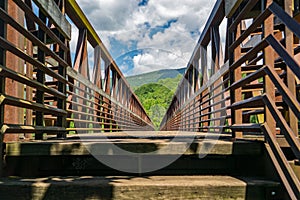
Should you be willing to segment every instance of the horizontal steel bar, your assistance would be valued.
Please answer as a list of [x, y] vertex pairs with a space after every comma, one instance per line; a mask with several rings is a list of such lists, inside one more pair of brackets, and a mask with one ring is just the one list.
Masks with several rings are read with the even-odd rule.
[[297, 116], [298, 120], [300, 120], [300, 105], [297, 99], [292, 93], [289, 89], [280, 78], [276, 72], [272, 69], [269, 67], [263, 69], [265, 70], [265, 71], [268, 75], [277, 88], [281, 95], [282, 95], [285, 102], [293, 111], [296, 116]]
[[63, 116], [67, 115], [67, 112], [64, 110], [56, 108], [46, 105], [44, 105], [33, 102], [18, 98], [2, 94], [0, 97], [0, 99], [4, 99], [3, 100], [1, 103], [5, 105], [9, 105], [18, 107], [22, 108], [26, 108], [31, 109], [37, 111], [54, 114], [54, 115]]
[[281, 179], [291, 198], [292, 199], [300, 199], [300, 192], [299, 194], [300, 188], [300, 184], [299, 180], [292, 169], [280, 147], [276, 140], [276, 139], [267, 124], [262, 124], [262, 129], [269, 144], [270, 148], [267, 145], [266, 148]]
[[151, 126], [153, 126], [147, 122], [139, 116], [138, 115], [134, 113], [123, 105], [112, 98], [99, 88], [95, 86], [95, 85], [80, 74], [78, 73], [73, 69], [69, 67], [67, 69], [67, 75], [89, 87], [91, 89], [99, 94], [104, 97], [108, 99], [113, 103], [118, 106], [123, 108], [127, 110], [126, 111], [140, 119], [144, 121]]
[[63, 132], [67, 130], [63, 127], [49, 126], [30, 126], [20, 125], [10, 124], [6, 124], [2, 126], [0, 132], [1, 134], [16, 133], [35, 133], [39, 134], [48, 133], [54, 133]]
[[272, 3], [268, 8], [275, 16], [279, 18], [282, 23], [288, 28], [299, 38], [300, 38], [300, 26], [298, 22], [296, 21], [283, 10], [278, 4], [274, 3]]
[[183, 109], [187, 104], [191, 103], [196, 96], [198, 96], [204, 91], [208, 88], [212, 86], [212, 84], [213, 84], [223, 76], [224, 76], [224, 74], [228, 73], [229, 67], [228, 61], [227, 63], [222, 66], [219, 71], [214, 74], [208, 81], [205, 85], [204, 85], [192, 96], [179, 108], [179, 110]]
[[242, 33], [240, 37], [236, 38], [236, 40], [230, 45], [229, 50], [231, 52], [238, 46], [252, 33], [253, 33], [258, 26], [262, 26], [261, 25], [265, 19], [271, 15], [271, 12], [267, 9], [256, 18], [255, 19], [251, 25]]
[[57, 79], [61, 82], [63, 83], [67, 83], [67, 80], [62, 76], [52, 70], [39, 61], [28, 55], [16, 47], [11, 43], [4, 39], [5, 38], [0, 37], [0, 46], [15, 55], [22, 59], [23, 59], [31, 64], [44, 72], [50, 76]]
[[94, 48], [98, 46], [100, 47], [102, 52], [101, 56], [103, 56], [105, 60], [107, 60], [111, 66], [119, 76], [128, 90], [133, 99], [140, 105], [140, 107], [147, 117], [149, 121], [151, 121], [144, 108], [138, 98], [132, 90], [128, 82], [125, 78], [123, 74], [117, 65], [99, 37], [97, 33], [90, 23], [89, 21], [75, 0], [67, 0], [66, 3], [66, 11], [68, 15], [77, 27], [86, 29], [88, 34], [88, 40]]
[[69, 49], [66, 44], [65, 44], [52, 32], [50, 28], [46, 26], [44, 22], [36, 16], [33, 12], [23, 1], [24, 0], [12, 0], [27, 14], [25, 15], [29, 16], [32, 21], [36, 22], [43, 31], [52, 39], [59, 44], [59, 45], [64, 51], [68, 51]]
[[40, 83], [25, 76], [10, 69], [6, 67], [0, 65], [0, 76], [3, 76], [19, 82], [31, 87], [35, 88], [41, 91], [54, 95], [55, 97], [65, 99], [66, 97], [66, 95], [52, 88], [46, 86]]
[[[266, 39], [266, 40], [278, 54], [285, 62], [287, 65], [293, 72], [298, 79], [300, 79], [300, 67], [296, 61], [295, 60], [295, 59], [290, 56], [290, 55], [280, 43], [275, 39], [273, 35], [269, 35]], [[298, 25], [299, 30], [300, 29], [300, 25]]]
[[299, 140], [295, 137], [295, 135], [280, 112], [276, 107], [276, 105], [267, 94], [263, 94], [262, 98], [265, 104], [268, 108], [272, 114], [272, 115], [281, 128], [294, 154], [297, 158], [298, 159], [300, 159], [300, 144]]
[[0, 16], [9, 24], [23, 35], [30, 40], [33, 44], [37, 46], [48, 55], [52, 57], [54, 59], [61, 65], [64, 67], [67, 67], [68, 65], [66, 61], [61, 58], [55, 53], [51, 50], [42, 42], [34, 35], [30, 32], [28, 31], [18, 23], [3, 10], [0, 7]]
[[241, 20], [245, 18], [245, 17], [257, 3], [260, 0], [249, 0], [247, 3], [242, 9], [239, 13], [239, 15], [235, 18], [234, 22], [230, 25], [227, 31], [232, 32], [241, 21]]

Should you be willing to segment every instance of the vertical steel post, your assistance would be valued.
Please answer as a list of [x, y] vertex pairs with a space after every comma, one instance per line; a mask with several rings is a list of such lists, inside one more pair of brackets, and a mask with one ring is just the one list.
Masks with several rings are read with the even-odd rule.
[[[271, 15], [265, 20], [263, 30], [263, 36], [266, 37], [271, 34], [272, 36], [274, 33], [274, 17], [275, 16]], [[268, 66], [269, 67], [274, 69], [274, 50], [273, 52], [271, 45], [264, 50], [264, 64]], [[271, 99], [271, 100], [275, 102], [275, 87], [271, 79], [267, 76], [265, 76], [265, 82], [264, 86], [265, 88], [265, 92]], [[272, 114], [267, 107], [266, 105], [265, 108], [265, 120], [273, 134], [276, 134], [276, 122], [273, 117]], [[272, 4], [274, 0], [266, 0], [266, 6], [265, 8]]]
[[[33, 110], [29, 109], [26, 109], [25, 118], [26, 119], [25, 122], [26, 125], [31, 126], [33, 125]], [[28, 62], [26, 64], [26, 77], [33, 79], [33, 65]], [[26, 89], [26, 100], [31, 101], [33, 100], [33, 88], [29, 86], [26, 86], [25, 91]], [[31, 41], [27, 39], [26, 42], [26, 50], [28, 55], [33, 56], [33, 45]], [[30, 134], [25, 134], [25, 137], [28, 139], [32, 139], [32, 134], [28, 133]], [[30, 21], [30, 19], [26, 19], [29, 21]]]
[[[105, 81], [104, 90], [105, 88], [105, 93], [110, 96], [111, 96], [110, 85], [111, 84], [110, 75], [111, 74], [110, 71], [111, 65], [110, 61], [106, 59], [105, 62]], [[109, 119], [111, 118], [110, 113], [110, 100], [106, 98], [103, 99], [105, 99], [104, 102], [104, 124], [105, 122], [104, 126], [105, 130], [106, 131], [110, 130], [110, 121]]]
[[209, 76], [210, 77], [215, 73], [217, 69], [216, 70], [216, 65], [218, 65], [218, 56], [217, 47], [216, 45], [217, 41], [215, 41], [215, 39], [214, 34], [215, 30], [214, 26], [210, 28], [210, 32], [211, 48], [211, 60], [212, 58], [211, 66], [211, 70]]
[[[201, 80], [200, 81], [200, 87], [207, 83], [207, 79], [208, 81], [207, 70], [207, 46], [202, 46], [201, 44], [200, 50], [200, 54], [201, 64], [200, 68], [202, 76]], [[200, 129], [204, 126], [203, 120], [207, 118], [204, 117], [200, 117], [199, 130], [199, 131], [201, 130], [202, 131], [204, 129]], [[199, 113], [200, 116], [204, 114], [203, 110], [201, 110], [204, 107], [204, 105], [200, 106], [199, 104], [200, 108], [201, 111]], [[204, 93], [203, 91], [200, 95], [200, 102], [198, 103], [201, 104], [203, 100], [203, 93]]]
[[[4, 119], [5, 123], [10, 124], [24, 124], [24, 109], [12, 106], [5, 105], [5, 114]], [[24, 60], [20, 58], [10, 51], [6, 51], [6, 61], [5, 66], [10, 69], [18, 73], [24, 73], [24, 64], [25, 64]], [[21, 32], [16, 31], [12, 26], [7, 26], [7, 30], [6, 40], [10, 42], [14, 46], [20, 50], [24, 51], [25, 47], [24, 42], [25, 39]], [[5, 82], [6, 91], [6, 95], [15, 97], [23, 99], [24, 97], [24, 88], [23, 84], [8, 78], [6, 78]], [[24, 24], [25, 18], [24, 12], [11, 0], [7, 0], [7, 11], [8, 15], [12, 17], [14, 21], [15, 21], [22, 25]], [[4, 136], [4, 141], [19, 141], [19, 134], [9, 134]]]
[[[44, 114], [43, 112], [37, 111], [36, 114], [36, 126], [44, 126]], [[45, 83], [45, 74], [42, 70], [38, 69], [37, 70], [36, 76], [38, 82], [44, 85]], [[37, 90], [36, 93], [36, 102], [42, 104], [44, 104], [44, 93], [43, 91]], [[38, 30], [38, 39], [45, 43], [46, 41], [46, 35], [44, 31], [43, 31], [41, 27], [39, 27]], [[45, 53], [39, 47], [38, 50], [38, 61], [39, 61], [44, 64], [45, 64]], [[39, 17], [45, 24], [46, 22], [46, 16], [40, 10], [39, 12]], [[43, 132], [39, 132], [35, 135], [35, 139], [43, 139]]]
[[[4, 38], [5, 40], [6, 36], [6, 28], [7, 26], [5, 22], [0, 18], [0, 37]], [[0, 47], [0, 65], [5, 66], [6, 60], [6, 51]], [[1, 76], [0, 77], [0, 92], [1, 94], [5, 94], [5, 77]], [[4, 123], [4, 105], [0, 104], [0, 129]], [[5, 0], [4, 1], [0, 1], [0, 7], [5, 10], [7, 10], [7, 1]]]
[[[65, 128], [67, 128], [67, 121], [66, 116], [58, 116], [57, 119], [57, 126]], [[57, 105], [59, 109], [67, 110], [67, 99], [65, 98], [61, 99], [58, 99]], [[59, 82], [58, 85], [58, 91], [66, 95], [67, 96], [66, 84], [61, 82]], [[58, 73], [65, 78], [66, 78], [67, 74], [66, 67], [60, 65], [59, 68]], [[67, 61], [67, 51], [64, 51], [60, 46], [59, 50], [59, 54], [58, 54], [63, 60]], [[61, 6], [60, 7], [62, 14], [65, 14], [65, 0], [62, 0], [59, 6]], [[64, 132], [58, 133], [57, 137], [60, 138], [66, 138], [67, 134], [67, 133], [65, 130]], [[67, 44], [67, 41], [65, 37], [61, 34], [59, 34], [59, 37], [61, 41], [65, 44]]]
[[[237, 124], [242, 124], [243, 122], [242, 110], [238, 109], [240, 110], [234, 110], [234, 123]], [[237, 102], [242, 100], [242, 90], [243, 89], [239, 88], [234, 91], [234, 96], [230, 98], [234, 98], [234, 102]], [[233, 75], [234, 73], [234, 81], [239, 81], [242, 77], [241, 70], [241, 66], [238, 67], [238, 68], [234, 70]], [[234, 49], [234, 60], [237, 61], [242, 55], [241, 51], [241, 47], [240, 45]], [[236, 30], [236, 34], [235, 37], [236, 39], [240, 37], [241, 35], [241, 23], [239, 23]], [[241, 132], [235, 132], [235, 138], [241, 138], [243, 137], [243, 133]]]
[[[0, 178], [3, 174], [3, 155], [4, 151], [3, 146], [4, 133], [1, 133], [0, 131]], [[6, 38], [6, 25], [4, 21], [0, 19], [0, 37], [5, 38]], [[6, 58], [6, 51], [0, 47], [0, 65], [5, 66]], [[0, 129], [1, 129], [4, 123], [4, 105], [0, 104]], [[5, 77], [0, 76], [0, 94], [5, 94]], [[1, 2], [0, 0], [0, 8], [4, 9], [2, 10], [7, 10], [7, 2], [6, 0], [2, 0]]]
[[[66, 116], [58, 116], [57, 119], [57, 126], [60, 127], [66, 128], [67, 124]], [[59, 109], [66, 110], [66, 98], [59, 98], [57, 101], [57, 106]], [[58, 82], [58, 91], [66, 95], [67, 95], [66, 88], [66, 84], [61, 82]], [[67, 75], [66, 69], [65, 67], [60, 65], [58, 71], [58, 73], [62, 76], [66, 78], [66, 73]], [[58, 55], [64, 60], [66, 60], [66, 56], [67, 54], [60, 46]], [[66, 130], [65, 132], [61, 132], [57, 134], [57, 137], [60, 138], [66, 138]], [[59, 37], [62, 42], [66, 43], [66, 40], [63, 35], [59, 34]]]
[[[286, 50], [289, 53], [291, 57], [294, 57], [294, 46], [293, 48], [294, 42], [294, 38], [292, 30], [291, 32], [286, 26], [285, 31]], [[296, 82], [294, 73], [291, 71], [289, 67], [287, 67], [287, 83], [288, 87], [292, 94], [296, 97]], [[296, 116], [290, 108], [289, 110], [289, 123], [291, 128], [296, 136], [298, 136], [298, 120]], [[284, 3], [285, 10], [292, 18], [293, 16], [293, 0], [285, 0]]]
[[[235, 61], [239, 59], [241, 55], [241, 49], [240, 45], [228, 53], [229, 61], [229, 65], [232, 65]], [[228, 45], [231, 45], [241, 34], [241, 24], [239, 23], [234, 31], [228, 33]], [[241, 111], [236, 111], [235, 109], [231, 108], [231, 124], [238, 124], [242, 122], [242, 120], [241, 115], [242, 115]], [[231, 68], [229, 74], [230, 78], [230, 85], [234, 84], [233, 83], [241, 78], [241, 68], [239, 67], [240, 68], [233, 70]], [[230, 89], [230, 104], [232, 104], [236, 102], [241, 100], [241, 89], [233, 90], [235, 89]], [[233, 139], [242, 137], [242, 133], [234, 130], [232, 130], [232, 137]], [[228, 19], [228, 23], [230, 24], [234, 21], [233, 17]]]
[[[112, 92], [111, 97], [115, 99], [116, 99], [117, 95], [116, 93], [117, 87], [117, 72], [114, 70], [112, 70], [112, 87], [111, 94]], [[116, 119], [114, 115], [116, 115], [116, 105], [111, 105], [111, 115], [112, 121], [111, 121], [113, 132], [115, 132], [113, 131], [117, 128], [116, 125]]]

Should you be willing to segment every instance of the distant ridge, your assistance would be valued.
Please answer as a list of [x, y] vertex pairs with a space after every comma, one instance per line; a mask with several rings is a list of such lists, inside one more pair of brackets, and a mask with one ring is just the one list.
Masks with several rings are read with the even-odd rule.
[[145, 84], [151, 83], [155, 83], [162, 79], [170, 78], [174, 78], [178, 76], [179, 74], [182, 75], [185, 73], [186, 68], [182, 68], [178, 69], [165, 69], [147, 73], [137, 75], [133, 76], [126, 77], [127, 80], [132, 88], [134, 88], [134, 89], [141, 86]]

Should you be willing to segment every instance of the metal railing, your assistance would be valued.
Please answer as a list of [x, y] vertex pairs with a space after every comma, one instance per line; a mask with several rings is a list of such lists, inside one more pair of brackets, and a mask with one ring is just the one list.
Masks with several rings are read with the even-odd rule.
[[[161, 125], [161, 130], [179, 130], [224, 133], [231, 134], [233, 138], [242, 138], [249, 134], [264, 135], [267, 145], [267, 149], [277, 171], [291, 199], [299, 199], [300, 184], [281, 149], [276, 137], [280, 135], [286, 139], [296, 159], [300, 159], [300, 149], [298, 123], [300, 119], [299, 86], [300, 71], [299, 62], [299, 50], [300, 26], [298, 22], [293, 19], [292, 2], [287, 0], [280, 6], [274, 2], [254, 0], [240, 2], [235, 11], [228, 18], [225, 49], [224, 54], [221, 49], [219, 26], [225, 17], [224, 1], [219, 0], [216, 4], [207, 23], [187, 68], [186, 74], [181, 82]], [[207, 57], [212, 57], [211, 69], [207, 63]], [[211, 47], [210, 56], [207, 55], [207, 47]], [[224, 56], [226, 64], [222, 66], [222, 60]]]
[[[224, 64], [219, 27], [225, 16], [224, 9], [224, 1], [217, 1], [201, 35], [193, 54], [188, 64], [186, 72], [181, 82], [180, 82], [177, 90], [169, 108], [161, 124], [161, 130], [172, 130], [213, 132], [228, 131], [229, 126], [228, 121], [231, 118], [229, 104], [230, 106], [229, 89], [229, 68], [228, 63]], [[211, 48], [210, 55], [208, 55], [209, 49], [207, 48]]]
[[[75, 0], [16, 0], [8, 1], [0, 1], [0, 150], [4, 141], [18, 140], [19, 135], [12, 134], [35, 134], [35, 139], [42, 139], [43, 133], [54, 134], [63, 138], [69, 133], [78, 132], [82, 133], [129, 130], [153, 130], [153, 125], [138, 99], [132, 91], [123, 75], [89, 22], [77, 4]], [[292, 199], [299, 199], [300, 184], [288, 163], [278, 144], [276, 136], [281, 134], [286, 139], [296, 158], [300, 160], [298, 123], [300, 119], [299, 88], [300, 71], [299, 62], [299, 52], [300, 26], [292, 17], [291, 1], [286, 0], [283, 5], [279, 6], [271, 1], [255, 0], [243, 1], [229, 17], [225, 18], [224, 0], [218, 0], [201, 35], [200, 39], [188, 64], [186, 72], [180, 84], [161, 124], [161, 130], [176, 130], [221, 133], [231, 134], [232, 138], [241, 138], [248, 134], [259, 134], [265, 137], [268, 152], [285, 187]], [[78, 30], [77, 46], [73, 63], [70, 48], [71, 32], [71, 22]], [[219, 27], [224, 21], [228, 21], [225, 45], [223, 42]], [[93, 53], [93, 67], [90, 66], [89, 57]], [[88, 46], [92, 47], [92, 52], [88, 52]]]
[[[18, 140], [20, 134], [26, 133], [25, 137], [32, 137], [32, 133], [35, 133], [35, 139], [42, 139], [43, 134], [53, 134], [63, 138], [69, 133], [87, 133], [135, 130], [153, 130], [153, 125], [137, 97], [131, 89], [128, 83], [99, 37], [78, 5], [75, 0], [15, 0], [9, 1], [5, 0], [1, 2], [0, 17], [0, 80], [1, 84], [0, 95], [0, 120], [1, 136], [4, 141], [13, 141]], [[71, 39], [77, 43], [76, 52], [70, 49]], [[71, 35], [71, 29], [78, 29], [78, 39]]]

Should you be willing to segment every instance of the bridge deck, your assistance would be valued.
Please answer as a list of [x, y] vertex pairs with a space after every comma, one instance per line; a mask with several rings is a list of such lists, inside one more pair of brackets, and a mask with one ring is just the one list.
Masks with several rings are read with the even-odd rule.
[[[273, 181], [269, 181], [262, 179], [254, 179], [242, 177], [220, 176], [160, 176], [138, 177], [130, 177], [126, 176], [120, 177], [96, 177], [86, 176], [84, 177], [56, 177], [29, 179], [0, 179], [0, 192], [5, 199], [22, 199], [26, 197], [29, 199], [68, 199], [76, 196], [77, 199], [185, 199], [209, 199], [213, 197], [220, 199], [246, 199], [250, 197], [253, 199], [261, 199], [264, 190], [278, 187], [280, 183]], [[11, 188], [12, 184], [14, 186], [16, 193]]]
[[[97, 134], [89, 134], [69, 135], [67, 139], [63, 140], [51, 137], [46, 140], [37, 140], [6, 143], [6, 155], [9, 156], [54, 155], [87, 155], [91, 154], [102, 155], [115, 155], [126, 154], [123, 152], [113, 151], [115, 145], [128, 152], [141, 153], [147, 153], [152, 152], [156, 155], [174, 155], [183, 154], [187, 155], [198, 154], [216, 154], [223, 155], [240, 154], [254, 152], [259, 153], [261, 142], [254, 142], [253, 139], [245, 140], [247, 139], [232, 141], [229, 135], [222, 135], [194, 132], [154, 132], [137, 132], [130, 131], [132, 132], [121, 132]], [[248, 148], [244, 145], [249, 145], [249, 148]]]

